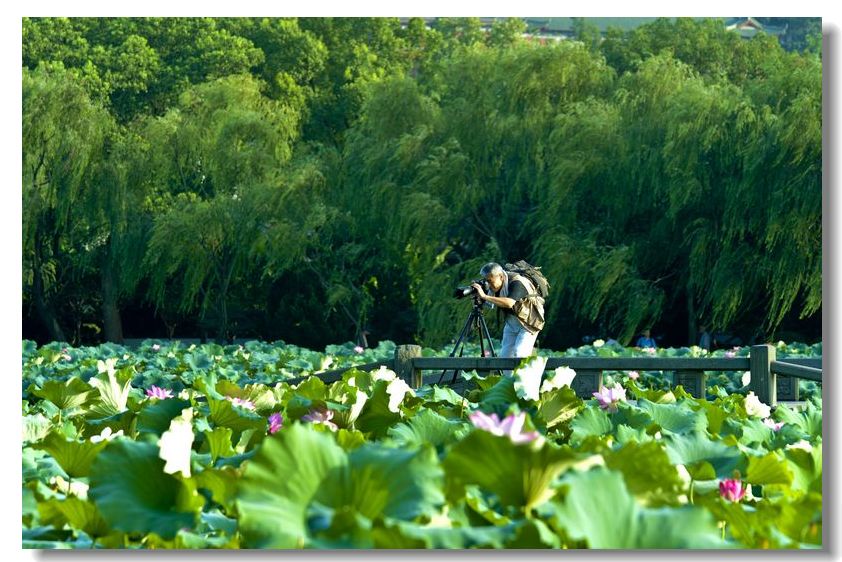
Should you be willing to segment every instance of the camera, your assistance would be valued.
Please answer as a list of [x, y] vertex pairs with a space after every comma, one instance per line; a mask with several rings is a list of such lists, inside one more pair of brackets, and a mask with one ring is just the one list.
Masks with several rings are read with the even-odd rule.
[[[477, 294], [476, 290], [471, 284], [466, 286], [460, 286], [455, 289], [453, 293], [454, 297], [460, 299], [468, 296]], [[489, 282], [483, 278], [472, 280], [472, 283], [476, 283], [480, 285], [485, 293], [487, 294], [491, 292], [491, 288]]]

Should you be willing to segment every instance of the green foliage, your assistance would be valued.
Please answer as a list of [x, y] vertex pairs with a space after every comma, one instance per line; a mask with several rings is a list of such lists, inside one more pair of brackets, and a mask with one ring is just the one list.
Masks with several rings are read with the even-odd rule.
[[158, 445], [150, 443], [117, 440], [98, 456], [91, 470], [89, 495], [100, 512], [112, 528], [126, 532], [155, 533], [165, 539], [172, 538], [181, 527], [192, 528], [197, 516], [187, 509], [192, 500], [186, 498], [185, 483], [163, 472], [164, 462], [158, 456]]
[[[645, 372], [635, 381], [617, 378], [636, 399], [620, 401], [616, 413], [601, 409], [595, 400], [582, 400], [566, 385], [533, 395], [534, 377], [545, 356], [519, 366], [512, 377], [466, 377], [466, 394], [481, 400], [473, 403], [446, 387], [425, 386], [413, 392], [387, 368], [369, 372], [353, 369], [331, 384], [312, 376], [298, 382], [288, 380], [328, 363], [347, 366], [394, 357], [394, 344], [358, 353], [349, 343], [321, 353], [282, 343], [246, 342], [243, 346], [156, 344], [146, 341], [136, 352], [112, 345], [84, 349], [24, 345], [22, 465], [24, 546], [67, 548], [622, 548], [810, 548], [821, 545], [822, 505], [822, 402], [810, 400], [801, 411], [779, 406], [771, 416], [785, 424], [776, 431], [746, 412], [743, 396], [711, 389], [712, 402], [650, 387], [658, 378]], [[720, 482], [737, 477], [752, 490], [737, 503], [719, 495]], [[178, 396], [163, 398], [145, 395], [142, 388], [160, 384]], [[337, 426], [300, 419], [321, 409]], [[781, 345], [780, 355], [803, 354], [818, 348]], [[87, 385], [78, 376], [96, 365], [102, 372]], [[585, 346], [568, 354], [596, 357], [601, 347]], [[503, 423], [479, 422], [481, 410], [493, 411]], [[67, 403], [71, 388], [78, 388], [86, 400]], [[426, 349], [423, 356], [447, 356], [447, 349]], [[279, 428], [267, 420], [272, 413], [283, 417]], [[614, 348], [614, 356], [644, 353]], [[682, 350], [661, 350], [663, 357], [673, 357]], [[147, 373], [148, 365], [160, 365], [161, 372]], [[515, 379], [527, 390], [518, 397]]]
[[[404, 28], [397, 18], [22, 18], [23, 112], [23, 297], [27, 316], [37, 317], [55, 341], [121, 340], [120, 313], [127, 305], [157, 314], [171, 333], [184, 323], [222, 339], [250, 335], [316, 345], [368, 336], [440, 346], [451, 340], [465, 312], [464, 303], [446, 298], [450, 288], [475, 277], [483, 262], [522, 259], [541, 264], [557, 291], [547, 304], [548, 323], [541, 344], [564, 347], [598, 325], [626, 345], [640, 329], [662, 323], [675, 335], [697, 321], [749, 335], [762, 326], [770, 337], [784, 325], [812, 318], [821, 310], [822, 59], [815, 52], [786, 52], [769, 34], [743, 40], [717, 19], [663, 18], [628, 31], [609, 30], [602, 41], [585, 19], [573, 19], [575, 39], [546, 43], [521, 38], [522, 18], [500, 18], [485, 32], [477, 18], [410, 19]], [[817, 21], [789, 22], [802, 51]]]

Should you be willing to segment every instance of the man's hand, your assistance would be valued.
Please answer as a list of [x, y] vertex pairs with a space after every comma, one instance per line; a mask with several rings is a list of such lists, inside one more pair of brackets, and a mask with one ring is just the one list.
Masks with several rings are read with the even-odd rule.
[[481, 286], [477, 283], [472, 283], [472, 286], [476, 291], [480, 299], [485, 300], [487, 296], [484, 292]]

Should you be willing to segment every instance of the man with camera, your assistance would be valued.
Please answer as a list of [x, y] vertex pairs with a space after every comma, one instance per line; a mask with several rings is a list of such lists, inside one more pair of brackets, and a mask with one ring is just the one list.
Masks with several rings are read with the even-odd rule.
[[498, 306], [504, 312], [505, 320], [500, 357], [528, 357], [532, 352], [538, 334], [543, 325], [543, 298], [539, 296], [533, 283], [525, 276], [506, 270], [499, 264], [492, 262], [484, 265], [479, 272], [483, 279], [470, 285], [476, 293], [477, 297], [493, 306]]

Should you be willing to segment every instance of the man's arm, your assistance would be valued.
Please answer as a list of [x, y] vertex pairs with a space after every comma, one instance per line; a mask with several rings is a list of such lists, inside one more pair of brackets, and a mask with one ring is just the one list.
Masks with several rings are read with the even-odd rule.
[[[476, 290], [480, 298], [485, 301], [493, 304], [502, 308], [511, 309], [515, 303], [517, 299], [506, 297], [499, 297], [485, 294], [482, 288], [478, 283], [471, 284]], [[527, 294], [526, 288], [520, 282], [513, 282], [510, 287], [511, 293], [515, 296], [519, 298]]]
[[506, 297], [497, 297], [484, 294], [480, 291], [480, 297], [484, 300], [491, 303], [496, 305], [502, 308], [512, 308], [512, 307], [516, 301], [513, 299]]

